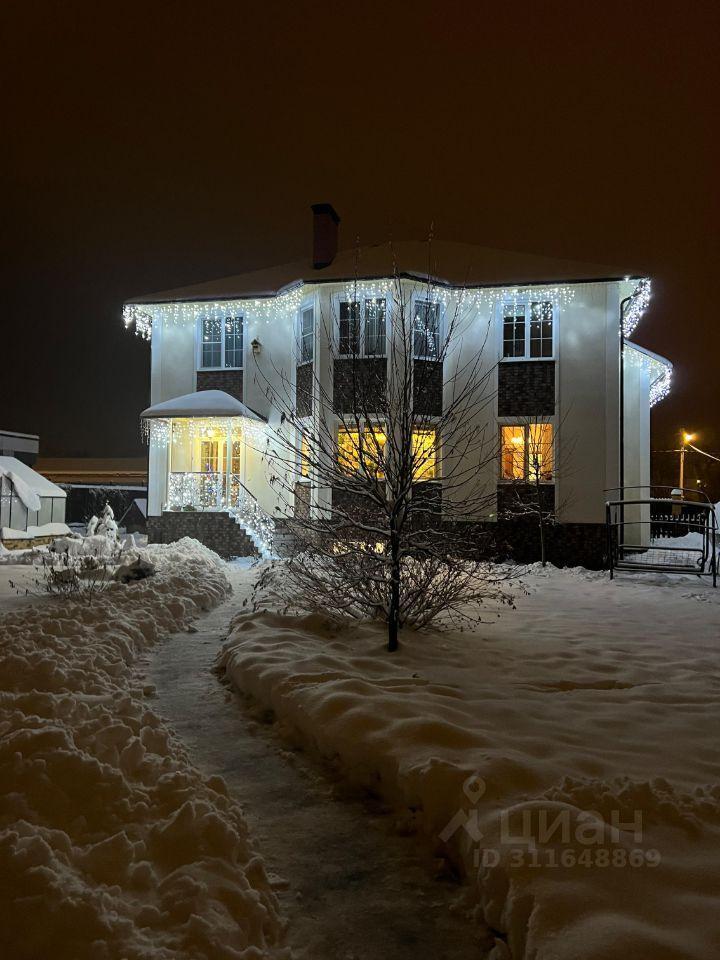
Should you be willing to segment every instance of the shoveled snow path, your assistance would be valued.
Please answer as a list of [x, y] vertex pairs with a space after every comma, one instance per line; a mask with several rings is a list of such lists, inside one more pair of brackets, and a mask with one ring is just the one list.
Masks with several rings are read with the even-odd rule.
[[227, 635], [230, 619], [240, 610], [254, 578], [238, 563], [227, 567], [234, 593], [230, 600], [196, 622], [197, 633], [174, 634], [156, 648], [148, 665], [148, 678], [158, 688], [153, 707], [169, 721], [186, 746], [191, 759], [205, 774], [223, 776], [231, 793], [241, 804], [254, 841], [270, 873], [285, 881], [277, 891], [283, 911], [290, 921], [289, 942], [296, 956], [308, 960], [453, 960], [483, 956], [478, 936], [461, 910], [450, 909], [461, 896], [460, 886], [431, 878], [432, 863], [411, 839], [397, 836], [390, 817], [370, 811], [358, 799], [335, 799], [332, 781], [302, 754], [286, 751], [273, 731], [254, 720], [240, 698], [219, 682], [212, 670], [215, 657]]

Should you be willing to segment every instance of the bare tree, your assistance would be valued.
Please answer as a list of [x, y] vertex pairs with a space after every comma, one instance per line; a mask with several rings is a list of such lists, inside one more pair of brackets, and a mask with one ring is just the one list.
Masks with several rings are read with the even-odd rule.
[[501, 460], [502, 502], [499, 513], [502, 519], [532, 522], [538, 531], [541, 564], [544, 568], [547, 563], [547, 548], [550, 529], [557, 521], [560, 508], [556, 502], [556, 482], [569, 474], [568, 467], [573, 445], [565, 442], [560, 446], [561, 425], [556, 425], [551, 417], [515, 417], [513, 423], [501, 426]]
[[356, 282], [320, 318], [322, 326], [316, 357], [300, 320], [297, 376], [275, 367], [254, 373], [282, 421], [266, 452], [287, 521], [292, 546], [286, 561], [270, 569], [260, 581], [260, 589], [271, 588], [298, 606], [343, 615], [387, 620], [389, 652], [398, 649], [398, 633], [403, 626], [423, 627], [442, 615], [452, 620], [480, 620], [480, 605], [486, 600], [511, 601], [501, 584], [503, 578], [479, 558], [487, 545], [478, 523], [494, 505], [497, 447], [492, 407], [492, 362], [484, 352], [490, 326], [479, 332], [476, 320], [470, 324], [462, 292], [442, 296], [430, 280], [411, 282], [395, 273], [393, 281], [373, 290]]

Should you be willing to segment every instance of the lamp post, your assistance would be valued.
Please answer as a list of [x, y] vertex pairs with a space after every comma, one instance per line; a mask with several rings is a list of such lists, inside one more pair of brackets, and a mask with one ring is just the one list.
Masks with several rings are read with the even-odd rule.
[[680, 461], [679, 472], [679, 487], [682, 491], [684, 487], [684, 464], [686, 445], [696, 439], [696, 435], [688, 433], [683, 430], [681, 434]]

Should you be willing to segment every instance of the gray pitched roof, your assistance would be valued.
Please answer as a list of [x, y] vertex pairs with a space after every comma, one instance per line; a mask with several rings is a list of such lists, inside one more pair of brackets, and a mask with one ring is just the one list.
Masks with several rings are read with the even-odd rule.
[[452, 242], [435, 241], [430, 249], [426, 242], [405, 241], [394, 243], [383, 243], [339, 252], [331, 265], [321, 269], [314, 269], [311, 258], [133, 298], [126, 302], [143, 304], [182, 301], [215, 300], [272, 296], [284, 289], [299, 283], [339, 282], [393, 276], [395, 271], [404, 276], [433, 279], [451, 286], [482, 286], [612, 280], [639, 275], [633, 271], [610, 266], [566, 260]]

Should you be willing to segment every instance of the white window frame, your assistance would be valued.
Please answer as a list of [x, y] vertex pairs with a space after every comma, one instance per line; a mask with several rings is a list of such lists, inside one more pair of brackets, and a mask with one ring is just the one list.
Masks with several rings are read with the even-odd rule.
[[[539, 295], [515, 300], [504, 299], [499, 305], [498, 312], [499, 344], [499, 354], [501, 362], [526, 361], [533, 362], [555, 360], [557, 352], [557, 335], [558, 313], [557, 304]], [[533, 303], [549, 303], [551, 307], [552, 337], [551, 352], [549, 356], [534, 357], [530, 355], [531, 331], [531, 309]], [[504, 357], [504, 330], [505, 310], [509, 307], [515, 308], [520, 306], [524, 307], [525, 315], [524, 350], [522, 355]]]
[[[224, 311], [220, 321], [222, 325], [220, 347], [220, 366], [203, 366], [203, 327], [205, 319], [213, 319], [209, 313], [198, 317], [196, 325], [196, 369], [201, 372], [210, 371], [239, 371], [244, 369], [244, 358], [246, 342], [246, 328], [245, 317], [243, 313]], [[241, 320], [242, 338], [241, 365], [237, 366], [225, 366], [226, 336], [225, 325], [226, 319]]]
[[[296, 322], [296, 365], [299, 366], [314, 362], [316, 350], [316, 320], [315, 305], [312, 300], [303, 304], [298, 310]], [[308, 311], [312, 313], [312, 331], [310, 335], [311, 349], [311, 358], [303, 358], [303, 345], [304, 341], [303, 328], [303, 320], [304, 314]]]
[[[440, 355], [444, 342], [445, 306], [443, 302], [426, 295], [414, 294], [411, 299], [411, 324], [410, 322], [411, 347], [413, 359], [435, 362], [441, 362]], [[430, 304], [437, 306], [438, 312], [438, 328], [437, 332], [438, 342], [438, 356], [418, 355], [415, 352], [415, 319], [416, 305], [419, 303]]]
[[[335, 328], [335, 340], [338, 358], [368, 358], [386, 359], [389, 352], [390, 322], [390, 303], [387, 295], [375, 295], [359, 292], [357, 298], [346, 294], [340, 294], [335, 297], [334, 307], [336, 319]], [[340, 308], [342, 303], [351, 303], [356, 302], [360, 303], [359, 330], [359, 343], [357, 353], [347, 352], [340, 352]], [[367, 301], [383, 301], [385, 305], [385, 349], [384, 353], [367, 352], [367, 322], [366, 309]]]
[[[553, 432], [552, 443], [552, 453], [553, 473], [551, 479], [547, 480], [540, 479], [540, 485], [552, 485], [556, 483], [556, 469], [558, 449], [557, 434], [555, 418], [540, 418], [526, 422], [528, 418], [508, 417], [498, 421], [498, 483], [505, 484], [533, 484], [536, 482], [530, 478], [529, 459], [529, 445], [528, 438], [530, 426], [537, 424], [547, 425], [551, 427]], [[508, 478], [503, 476], [503, 430], [507, 427], [523, 427], [524, 435], [523, 467], [524, 473], [523, 478]]]

